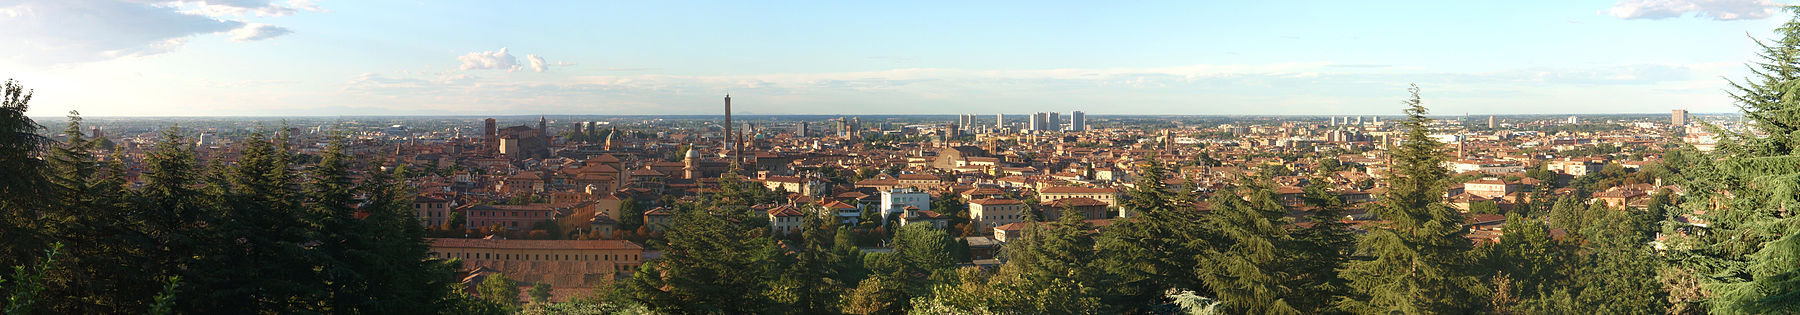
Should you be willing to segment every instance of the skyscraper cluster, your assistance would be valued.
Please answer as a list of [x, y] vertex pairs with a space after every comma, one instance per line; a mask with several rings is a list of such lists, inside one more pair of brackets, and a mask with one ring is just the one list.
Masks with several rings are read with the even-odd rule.
[[1074, 111], [1065, 118], [1058, 112], [1039, 112], [1029, 115], [1025, 126], [1021, 129], [1013, 129], [1021, 126], [1008, 126], [1005, 114], [995, 114], [992, 125], [980, 122], [980, 116], [972, 114], [959, 115], [958, 119], [954, 125], [960, 131], [980, 133], [993, 132], [1002, 132], [1009, 130], [1028, 132], [1039, 132], [1068, 131], [1079, 132], [1089, 130], [1085, 113], [1081, 111]]
[[1037, 112], [1032, 115], [1029, 126], [1029, 131], [1038, 132], [1059, 131], [1062, 129], [1059, 114], [1055, 112]]
[[963, 115], [959, 115], [959, 118], [957, 124], [959, 130], [968, 131], [973, 131], [978, 129], [977, 122], [978, 116], [974, 114], [965, 114]]
[[1068, 130], [1075, 132], [1087, 131], [1087, 125], [1084, 112], [1080, 111], [1073, 111], [1070, 116], [1070, 124]]

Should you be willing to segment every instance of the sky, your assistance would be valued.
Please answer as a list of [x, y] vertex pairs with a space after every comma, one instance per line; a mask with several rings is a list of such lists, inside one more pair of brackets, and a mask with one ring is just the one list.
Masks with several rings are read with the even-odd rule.
[[739, 114], [976, 114], [1083, 111], [1093, 115], [1363, 115], [1400, 113], [1408, 84], [1418, 84], [1433, 114], [1532, 114], [1734, 112], [1726, 87], [1749, 74], [1744, 65], [1757, 57], [1756, 39], [1772, 39], [1773, 29], [1795, 17], [1772, 0], [1455, 1], [567, 1], [203, 0], [0, 0], [0, 74], [35, 90], [29, 116], [58, 116], [75, 109], [88, 116], [217, 116], [717, 114], [728, 92]]

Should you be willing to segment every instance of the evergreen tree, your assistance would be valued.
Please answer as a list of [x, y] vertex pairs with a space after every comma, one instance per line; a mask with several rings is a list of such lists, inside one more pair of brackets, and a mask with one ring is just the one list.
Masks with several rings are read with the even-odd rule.
[[424, 238], [424, 229], [410, 208], [416, 195], [411, 189], [380, 169], [377, 163], [365, 172], [367, 178], [359, 190], [369, 197], [364, 206], [366, 217], [355, 222], [354, 229], [362, 240], [350, 251], [352, 255], [344, 258], [353, 272], [362, 276], [365, 296], [356, 298], [351, 308], [364, 313], [441, 313], [451, 304], [460, 289], [455, 268], [441, 260], [431, 258], [429, 245]]
[[1114, 225], [1103, 231], [1096, 241], [1101, 267], [1114, 277], [1113, 291], [1106, 299], [1106, 304], [1124, 306], [1146, 306], [1156, 304], [1163, 300], [1165, 291], [1172, 289], [1203, 290], [1194, 269], [1200, 264], [1197, 259], [1208, 235], [1199, 226], [1199, 213], [1188, 204], [1193, 201], [1185, 199], [1177, 201], [1176, 195], [1166, 190], [1162, 184], [1167, 177], [1164, 165], [1152, 158], [1138, 171], [1136, 186], [1128, 191], [1128, 198], [1121, 202], [1120, 207], [1135, 214], [1131, 217], [1116, 219]]
[[1291, 233], [1292, 241], [1285, 249], [1288, 254], [1281, 259], [1293, 275], [1288, 287], [1293, 292], [1287, 298], [1289, 305], [1303, 312], [1322, 312], [1330, 309], [1330, 303], [1335, 299], [1346, 294], [1347, 287], [1344, 279], [1340, 277], [1338, 271], [1348, 260], [1355, 244], [1354, 234], [1343, 220], [1344, 202], [1334, 193], [1328, 190], [1330, 184], [1321, 178], [1314, 178], [1304, 188], [1303, 202], [1314, 209], [1304, 217], [1308, 225], [1296, 228]]
[[1712, 297], [1704, 303], [1714, 313], [1795, 313], [1800, 307], [1800, 254], [1800, 216], [1789, 210], [1800, 205], [1800, 167], [1800, 101], [1793, 88], [1800, 80], [1800, 10], [1789, 7], [1797, 15], [1774, 31], [1780, 38], [1770, 42], [1758, 41], [1760, 60], [1751, 63], [1752, 78], [1732, 83], [1731, 94], [1752, 129], [1739, 132], [1712, 128], [1719, 137], [1720, 150], [1707, 158], [1693, 159], [1677, 181], [1689, 192], [1683, 211], [1709, 222], [1704, 226], [1670, 222], [1690, 232], [1670, 240], [1670, 256], [1681, 262], [1677, 267], [1700, 276]]
[[662, 257], [647, 263], [633, 278], [632, 290], [636, 300], [664, 311], [686, 313], [763, 313], [770, 307], [767, 288], [774, 278], [772, 266], [768, 264], [778, 253], [773, 241], [760, 235], [767, 227], [746, 228], [732, 221], [735, 211], [727, 210], [710, 211], [685, 204], [677, 211], [676, 224], [668, 231]]
[[84, 137], [78, 113], [71, 112], [65, 133], [66, 141], [54, 148], [48, 157], [50, 196], [55, 205], [43, 211], [44, 226], [41, 231], [58, 242], [77, 245], [69, 248], [60, 268], [50, 274], [46, 293], [60, 298], [47, 301], [43, 306], [60, 313], [138, 312], [144, 309], [156, 285], [156, 276], [137, 266], [135, 257], [143, 257], [145, 245], [132, 229], [134, 217], [123, 193], [125, 188], [122, 171], [115, 162], [102, 162], [93, 154], [95, 142]]
[[[1495, 283], [1504, 282], [1508, 284], [1505, 292], [1494, 293], [1510, 297], [1531, 298], [1542, 296], [1567, 285], [1567, 277], [1570, 269], [1576, 266], [1572, 260], [1577, 259], [1575, 246], [1552, 239], [1550, 230], [1543, 222], [1513, 213], [1508, 215], [1507, 222], [1501, 229], [1505, 232], [1496, 244], [1483, 246], [1486, 274], [1497, 277]], [[1503, 301], [1494, 306], [1500, 311], [1515, 309], [1508, 301]], [[1497, 281], [1502, 277], [1506, 281]]]
[[1291, 291], [1284, 282], [1294, 277], [1278, 265], [1278, 257], [1285, 256], [1282, 247], [1291, 242], [1287, 232], [1286, 209], [1275, 198], [1272, 189], [1253, 179], [1243, 190], [1243, 195], [1233, 189], [1225, 189], [1208, 200], [1213, 209], [1203, 217], [1203, 227], [1215, 233], [1219, 237], [1201, 252], [1195, 273], [1228, 310], [1246, 313], [1279, 314], [1295, 314], [1300, 313], [1283, 298]]
[[139, 204], [135, 206], [140, 218], [138, 233], [147, 239], [149, 250], [141, 264], [151, 273], [161, 275], [178, 275], [192, 265], [195, 256], [201, 253], [205, 236], [201, 231], [204, 222], [217, 222], [211, 218], [213, 201], [199, 189], [201, 171], [191, 145], [182, 135], [178, 127], [169, 127], [163, 131], [162, 138], [145, 157], [144, 168], [139, 177], [143, 184], [135, 193]]
[[864, 267], [864, 255], [862, 251], [857, 245], [856, 237], [852, 228], [847, 225], [837, 227], [832, 244], [834, 254], [838, 260], [835, 267], [836, 281], [840, 284], [847, 287], [854, 287], [869, 276], [869, 270]]
[[318, 274], [325, 286], [321, 293], [326, 294], [326, 308], [336, 311], [354, 310], [366, 304], [366, 299], [374, 294], [367, 286], [369, 274], [360, 273], [358, 269], [373, 263], [369, 244], [360, 221], [356, 216], [357, 211], [356, 188], [350, 174], [348, 157], [344, 153], [343, 139], [338, 138], [331, 141], [318, 164], [311, 169], [306, 193], [311, 210], [302, 214], [307, 237], [318, 240], [318, 245], [311, 247], [318, 265]]
[[1444, 159], [1442, 144], [1429, 137], [1427, 111], [1419, 97], [1419, 90], [1415, 84], [1409, 91], [1407, 118], [1399, 124], [1406, 133], [1398, 148], [1389, 153], [1393, 161], [1387, 194], [1372, 211], [1385, 223], [1375, 227], [1359, 238], [1357, 249], [1366, 258], [1350, 263], [1342, 273], [1349, 283], [1353, 296], [1340, 300], [1338, 306], [1344, 310], [1359, 313], [1384, 313], [1395, 312], [1407, 314], [1452, 313], [1470, 309], [1475, 303], [1472, 299], [1481, 288], [1469, 268], [1471, 243], [1464, 237], [1463, 216], [1443, 202], [1442, 196], [1446, 189], [1447, 170], [1441, 166]]
[[792, 261], [781, 275], [781, 282], [794, 286], [788, 290], [774, 289], [771, 293], [785, 298], [776, 299], [787, 302], [789, 312], [811, 314], [835, 312], [840, 308], [838, 304], [838, 294], [847, 289], [840, 280], [838, 251], [834, 250], [832, 244], [837, 230], [832, 228], [833, 222], [822, 216], [814, 214], [804, 216], [800, 244], [794, 251]]
[[1006, 252], [1008, 262], [1001, 272], [1010, 275], [994, 283], [1001, 287], [996, 291], [1021, 294], [1002, 303], [999, 307], [1025, 313], [1042, 314], [1111, 313], [1110, 307], [1100, 302], [1107, 288], [1104, 270], [1093, 267], [1096, 256], [1093, 227], [1071, 208], [1065, 208], [1057, 223], [1031, 223], [1019, 241], [1009, 243]]
[[44, 128], [25, 114], [33, 94], [15, 81], [9, 79], [0, 85], [0, 174], [6, 174], [0, 177], [0, 240], [7, 240], [0, 243], [0, 266], [22, 266], [29, 262], [31, 257], [36, 257], [47, 244], [38, 232], [42, 226], [39, 214], [47, 202], [43, 198], [49, 187], [43, 173], [44, 161], [37, 158], [38, 154], [49, 148], [52, 140], [37, 133]]
[[280, 311], [324, 311], [322, 285], [315, 270], [318, 260], [305, 245], [312, 242], [313, 228], [305, 219], [288, 153], [282, 147], [261, 133], [255, 133], [245, 140], [237, 163], [232, 166], [221, 166], [208, 187], [213, 193], [223, 196], [225, 206], [220, 209], [215, 222], [208, 222], [209, 252], [202, 255], [195, 268], [208, 271], [190, 275], [195, 282], [195, 289], [185, 292], [196, 296], [179, 296], [179, 300], [196, 302], [181, 305], [196, 307], [188, 312], [241, 314]]
[[1795, 194], [1800, 176], [1800, 146], [1800, 99], [1796, 99], [1793, 87], [1800, 82], [1800, 14], [1774, 31], [1781, 37], [1774, 41], [1757, 41], [1763, 50], [1750, 66], [1753, 77], [1732, 83], [1732, 95], [1752, 130], [1734, 131], [1712, 128], [1719, 137], [1719, 149], [1709, 158], [1687, 158], [1685, 169], [1678, 167], [1678, 181], [1688, 192], [1688, 201], [1678, 214], [1689, 214], [1708, 221], [1708, 225], [1689, 225], [1680, 221], [1669, 222], [1686, 234], [1673, 234], [1669, 241], [1670, 255], [1682, 270], [1699, 275], [1711, 297], [1704, 303], [1715, 313], [1793, 313], [1800, 308], [1800, 233], [1800, 216], [1789, 210], [1800, 204], [1800, 194]]

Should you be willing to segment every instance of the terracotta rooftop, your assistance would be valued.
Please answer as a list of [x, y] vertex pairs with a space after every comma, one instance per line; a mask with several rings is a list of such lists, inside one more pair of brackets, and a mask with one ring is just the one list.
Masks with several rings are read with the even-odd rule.
[[971, 201], [968, 203], [974, 204], [978, 204], [986, 206], [997, 205], [1013, 205], [1022, 204], [1022, 202], [1018, 200], [1010, 199], [1005, 199], [985, 198]]
[[1117, 190], [1110, 188], [1095, 188], [1071, 186], [1056, 186], [1042, 189], [1039, 193], [1117, 193]]
[[601, 249], [642, 250], [642, 246], [629, 241], [617, 240], [514, 240], [492, 239], [431, 238], [428, 240], [433, 248], [442, 247], [500, 249]]

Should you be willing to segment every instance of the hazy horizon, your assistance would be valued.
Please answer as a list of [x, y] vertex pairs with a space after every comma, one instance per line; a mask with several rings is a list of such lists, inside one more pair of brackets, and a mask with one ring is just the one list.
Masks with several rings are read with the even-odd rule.
[[1684, 108], [1696, 112], [1732, 112], [1726, 78], [1743, 78], [1758, 46], [1748, 38], [1769, 38], [1784, 16], [1773, 1], [1538, 1], [1530, 3], [1351, 2], [1251, 3], [908, 2], [904, 3], [571, 2], [547, 4], [367, 1], [26, 1], [0, 6], [0, 25], [14, 44], [0, 50], [0, 74], [36, 91], [31, 116], [56, 116], [71, 110], [99, 116], [218, 116], [473, 115], [520, 113], [667, 115], [717, 113], [721, 95], [733, 94], [744, 114], [1033, 112], [1082, 110], [1104, 114], [1364, 115], [1398, 113], [1408, 83], [1418, 83], [1434, 112], [1480, 114], [1659, 112]]

